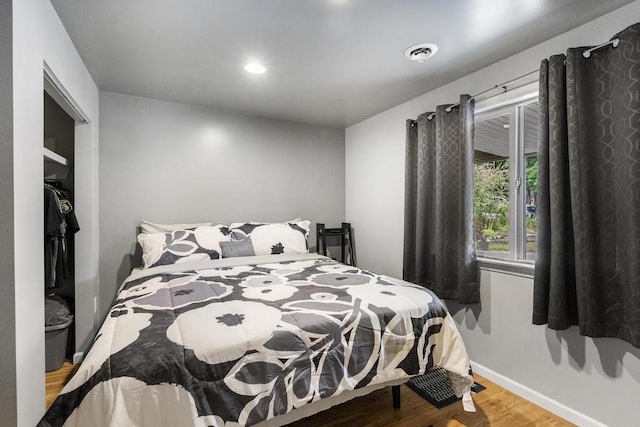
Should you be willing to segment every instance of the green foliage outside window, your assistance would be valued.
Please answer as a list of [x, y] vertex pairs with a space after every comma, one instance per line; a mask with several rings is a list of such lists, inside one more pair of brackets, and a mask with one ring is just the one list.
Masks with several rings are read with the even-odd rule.
[[476, 224], [476, 241], [490, 240], [503, 237], [508, 237], [509, 220], [508, 216], [509, 198], [509, 164], [507, 159], [474, 164], [474, 209]]
[[525, 172], [525, 176], [527, 188], [527, 190], [531, 191], [536, 194], [537, 190], [537, 157], [533, 156], [526, 157], [527, 164]]

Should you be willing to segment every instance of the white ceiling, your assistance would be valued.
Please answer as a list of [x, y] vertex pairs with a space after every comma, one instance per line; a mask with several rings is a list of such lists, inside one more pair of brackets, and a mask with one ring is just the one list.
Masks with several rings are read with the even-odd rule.
[[[348, 126], [580, 25], [632, 1], [626, 0], [214, 0], [51, 0], [93, 78], [101, 90], [206, 106], [253, 115], [338, 127]], [[408, 61], [403, 55], [404, 48], [417, 43], [436, 43], [439, 48], [438, 54], [421, 64]], [[248, 60], [258, 60], [269, 69], [264, 75], [250, 75], [242, 69]]]

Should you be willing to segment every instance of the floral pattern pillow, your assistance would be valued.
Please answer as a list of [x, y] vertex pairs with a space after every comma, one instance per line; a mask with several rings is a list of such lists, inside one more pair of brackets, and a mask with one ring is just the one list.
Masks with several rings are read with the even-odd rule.
[[206, 226], [210, 226], [214, 225], [210, 222], [194, 223], [166, 224], [162, 224], [150, 222], [151, 221], [141, 220], [140, 227], [141, 233], [147, 234], [160, 233], [169, 233], [173, 231], [192, 229], [197, 227]]
[[284, 223], [233, 223], [230, 227], [230, 235], [232, 240], [242, 240], [250, 238], [254, 249], [255, 255], [284, 254], [301, 254], [308, 253], [308, 240], [310, 221], [305, 220], [301, 221]]
[[221, 225], [214, 226], [203, 226], [190, 229], [177, 230], [167, 233], [138, 234], [138, 241], [142, 248], [143, 267], [148, 268], [157, 266], [198, 261], [203, 261], [220, 258], [221, 251], [220, 242], [230, 240], [230, 232], [228, 227]]

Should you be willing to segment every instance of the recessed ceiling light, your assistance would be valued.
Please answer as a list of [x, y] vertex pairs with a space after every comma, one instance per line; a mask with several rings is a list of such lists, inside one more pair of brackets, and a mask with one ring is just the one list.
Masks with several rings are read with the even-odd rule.
[[244, 68], [247, 72], [255, 74], [262, 74], [266, 72], [266, 68], [260, 64], [256, 63], [250, 63], [244, 66]]
[[422, 62], [434, 55], [438, 51], [438, 47], [434, 44], [425, 43], [419, 44], [408, 47], [404, 52], [404, 56], [410, 60], [420, 62]]

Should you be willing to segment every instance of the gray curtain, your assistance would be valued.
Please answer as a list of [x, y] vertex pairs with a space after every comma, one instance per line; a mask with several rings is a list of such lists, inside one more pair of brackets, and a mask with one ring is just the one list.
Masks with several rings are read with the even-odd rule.
[[538, 221], [536, 267], [535, 271], [533, 324], [546, 324], [553, 329], [565, 329], [572, 325], [579, 325], [581, 335], [596, 337], [619, 337], [640, 348], [640, 24], [636, 24], [615, 35], [620, 41], [618, 48], [609, 46], [593, 51], [590, 58], [583, 57], [584, 48], [570, 48], [565, 55], [556, 55], [542, 62], [540, 73], [540, 123], [538, 165]]
[[469, 95], [461, 95], [459, 106], [447, 112], [447, 105], [438, 106], [435, 115], [430, 119], [431, 113], [422, 114], [415, 120], [407, 120], [405, 195], [405, 225], [403, 275], [404, 279], [424, 286], [434, 291], [440, 298], [453, 299], [464, 304], [479, 302], [479, 287], [473, 229], [473, 185], [472, 178], [474, 115], [474, 103]]

